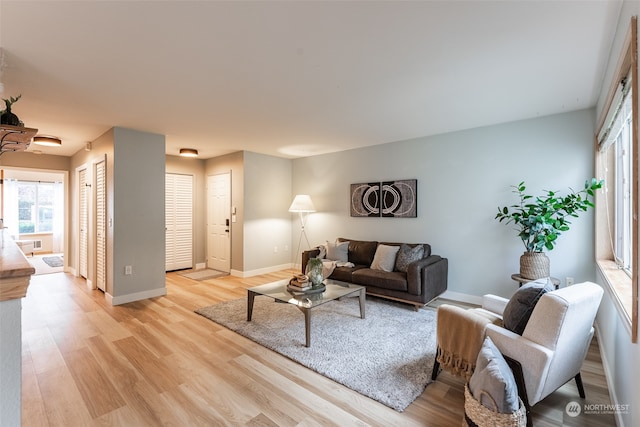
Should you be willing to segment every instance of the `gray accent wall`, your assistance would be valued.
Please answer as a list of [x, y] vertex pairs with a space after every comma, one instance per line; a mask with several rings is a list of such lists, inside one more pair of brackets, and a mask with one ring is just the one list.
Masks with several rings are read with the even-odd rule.
[[[510, 297], [519, 286], [509, 276], [519, 271], [519, 258], [525, 249], [513, 228], [493, 220], [499, 206], [511, 205], [518, 201], [510, 186], [525, 180], [529, 190], [537, 195], [545, 189], [566, 191], [570, 187], [580, 189], [593, 174], [593, 143], [594, 111], [590, 109], [528, 120], [330, 154], [293, 160], [293, 193], [310, 193], [318, 211], [309, 217], [307, 232], [313, 245], [341, 237], [357, 239], [431, 244], [433, 252], [449, 259], [449, 291], [478, 296], [489, 293]], [[418, 179], [418, 218], [352, 218], [349, 211], [349, 187], [351, 183], [373, 182], [398, 179]], [[563, 280], [567, 276], [574, 277], [576, 282], [594, 280], [593, 247], [593, 213], [589, 213], [573, 221], [573, 228], [560, 238], [556, 249], [549, 254], [552, 275]], [[297, 223], [293, 220], [291, 229], [296, 230]]]
[[[115, 304], [140, 299], [138, 295], [148, 297], [166, 293], [165, 278], [165, 139], [163, 135], [154, 134], [116, 127], [114, 131], [113, 190], [113, 209], [109, 218], [113, 218], [112, 230], [113, 246], [113, 287], [112, 294]], [[132, 266], [132, 275], [125, 275], [126, 265]]]

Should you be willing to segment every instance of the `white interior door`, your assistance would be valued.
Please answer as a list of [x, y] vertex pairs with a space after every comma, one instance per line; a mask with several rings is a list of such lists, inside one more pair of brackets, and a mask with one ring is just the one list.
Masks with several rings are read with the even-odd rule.
[[79, 206], [78, 218], [79, 234], [78, 253], [79, 257], [78, 274], [86, 279], [87, 275], [88, 240], [88, 198], [87, 173], [87, 168], [78, 171], [78, 188]]
[[217, 175], [208, 176], [207, 185], [207, 267], [225, 272], [230, 272], [230, 257], [231, 223], [230, 213], [231, 173], [226, 173]]
[[96, 235], [95, 239], [96, 245], [96, 285], [99, 290], [106, 291], [106, 169], [105, 160], [98, 162], [95, 166], [96, 192], [96, 202], [95, 206], [96, 212]]
[[166, 177], [165, 200], [166, 242], [166, 248], [165, 252], [166, 256], [166, 271], [190, 268], [193, 266], [193, 175], [172, 174], [168, 173]]

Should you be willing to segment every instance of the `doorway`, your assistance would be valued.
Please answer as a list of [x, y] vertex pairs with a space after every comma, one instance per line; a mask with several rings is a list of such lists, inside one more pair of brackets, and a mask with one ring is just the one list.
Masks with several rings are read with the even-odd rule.
[[67, 219], [67, 195], [66, 184], [68, 180], [68, 172], [59, 170], [9, 167], [4, 166], [0, 168], [0, 185], [2, 197], [0, 197], [0, 217], [4, 220], [5, 233], [14, 239], [29, 257], [55, 256], [60, 258], [63, 264], [56, 271], [68, 269], [66, 229]]
[[230, 204], [231, 182], [231, 172], [207, 176], [207, 268], [229, 273], [230, 271], [231, 229], [231, 208]]

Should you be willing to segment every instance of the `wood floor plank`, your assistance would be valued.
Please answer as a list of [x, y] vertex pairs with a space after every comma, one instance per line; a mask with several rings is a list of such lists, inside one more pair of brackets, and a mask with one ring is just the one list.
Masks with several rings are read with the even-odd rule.
[[[285, 270], [250, 278], [226, 277], [197, 282], [172, 272], [166, 275], [167, 295], [114, 307], [107, 304], [103, 292], [88, 289], [84, 280], [64, 273], [34, 276], [23, 304], [23, 426], [268, 426], [460, 426], [464, 411], [464, 381], [443, 372], [402, 414], [345, 387], [194, 313], [197, 308], [232, 299], [246, 298], [246, 288], [289, 277], [295, 271]], [[563, 409], [570, 399], [580, 402], [574, 382], [570, 382], [533, 407], [534, 426], [588, 425], [606, 426], [615, 424], [611, 415], [568, 418]], [[609, 403], [609, 396], [596, 337], [592, 343], [582, 372], [588, 402]]]
[[65, 355], [67, 365], [87, 409], [92, 417], [95, 418], [117, 409], [125, 405], [125, 402], [91, 352], [88, 348], [84, 348]]

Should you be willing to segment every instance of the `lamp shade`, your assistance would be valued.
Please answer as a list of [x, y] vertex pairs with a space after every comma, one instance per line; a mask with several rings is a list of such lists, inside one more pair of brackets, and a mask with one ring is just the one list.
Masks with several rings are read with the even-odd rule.
[[315, 212], [316, 210], [311, 199], [309, 195], [296, 195], [289, 209], [289, 212]]

